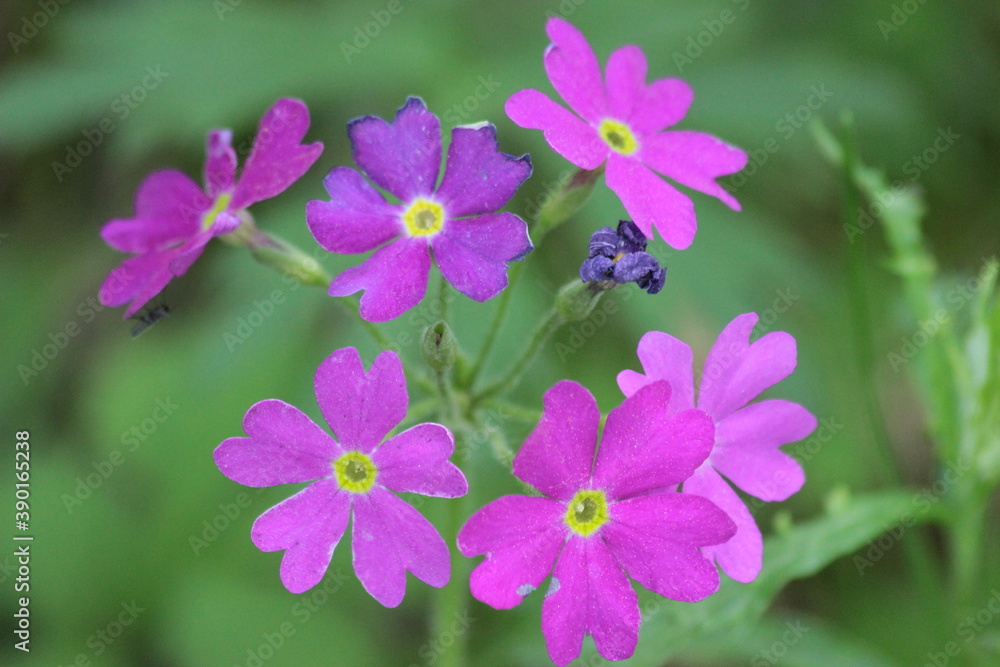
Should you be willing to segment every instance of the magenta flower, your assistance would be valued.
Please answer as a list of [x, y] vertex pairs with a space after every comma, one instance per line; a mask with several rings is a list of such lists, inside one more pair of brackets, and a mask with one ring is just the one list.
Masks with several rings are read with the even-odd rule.
[[543, 417], [514, 460], [514, 474], [545, 496], [505, 496], [487, 505], [470, 518], [458, 535], [458, 547], [465, 556], [487, 555], [470, 576], [472, 595], [497, 609], [513, 608], [552, 572], [552, 579], [542, 607], [542, 627], [550, 657], [560, 666], [578, 657], [585, 634], [593, 636], [599, 654], [610, 660], [627, 659], [635, 650], [641, 618], [636, 594], [629, 581], [630, 576], [645, 587], [668, 598], [686, 601], [701, 600], [719, 589], [719, 573], [698, 549], [726, 541], [736, 530], [730, 518], [706, 499], [669, 490], [691, 475], [710, 452], [714, 429], [710, 417], [694, 409], [668, 416], [666, 407], [671, 391], [667, 382], [656, 382], [638, 392], [609, 413], [595, 461], [600, 415], [594, 398], [582, 385], [564, 380], [545, 393]]
[[519, 260], [532, 249], [525, 222], [513, 213], [496, 213], [532, 172], [528, 155], [518, 158], [499, 152], [494, 125], [484, 123], [453, 128], [443, 178], [437, 186], [441, 162], [441, 124], [418, 97], [409, 97], [392, 124], [372, 115], [359, 118], [347, 125], [354, 159], [366, 175], [376, 184], [398, 199], [400, 204], [389, 203], [360, 173], [348, 167], [335, 167], [323, 181], [332, 201], [310, 201], [307, 206], [307, 224], [319, 244], [330, 252], [352, 254], [378, 249], [358, 267], [348, 269], [335, 279], [328, 290], [331, 296], [345, 296], [364, 289], [359, 312], [368, 321], [389, 321], [418, 304], [425, 294], [432, 254], [444, 277], [459, 291], [480, 303], [497, 295], [507, 286], [507, 263]]
[[635, 45], [624, 46], [610, 55], [603, 80], [595, 54], [580, 31], [562, 18], [552, 17], [545, 26], [552, 43], [544, 54], [544, 64], [552, 85], [581, 120], [536, 89], [519, 90], [506, 103], [505, 109], [511, 120], [523, 127], [542, 130], [551, 148], [578, 167], [590, 170], [606, 163], [606, 183], [619, 196], [630, 216], [650, 240], [654, 226], [668, 244], [682, 250], [693, 242], [697, 226], [693, 204], [689, 198], [654, 174], [653, 170], [695, 190], [717, 197], [734, 210], [741, 209], [737, 201], [715, 181], [717, 177], [737, 172], [747, 164], [747, 154], [705, 133], [686, 131], [662, 132], [685, 117], [694, 95], [688, 84], [679, 79], [659, 79], [646, 86], [647, 63], [643, 51]]
[[117, 306], [131, 302], [125, 313], [127, 319], [160, 292], [173, 277], [183, 275], [200, 255], [211, 238], [232, 232], [240, 225], [243, 210], [255, 203], [278, 195], [304, 174], [318, 158], [323, 148], [321, 142], [305, 145], [300, 143], [309, 126], [309, 114], [304, 102], [292, 99], [280, 99], [262, 118], [252, 151], [237, 181], [235, 176], [237, 159], [231, 144], [232, 133], [228, 130], [214, 130], [208, 133], [204, 191], [182, 172], [168, 169], [147, 176], [136, 194], [135, 218], [111, 220], [101, 230], [102, 239], [117, 250], [137, 254], [112, 271], [100, 289], [100, 302], [106, 306]]
[[[715, 424], [715, 442], [710, 455], [683, 487], [683, 493], [703, 496], [722, 508], [734, 521], [738, 529], [735, 536], [724, 544], [709, 547], [703, 552], [715, 560], [728, 576], [743, 583], [753, 581], [762, 568], [762, 536], [749, 510], [725, 479], [750, 495], [765, 501], [782, 501], [798, 491], [805, 481], [804, 471], [796, 459], [780, 451], [780, 446], [807, 437], [816, 427], [816, 418], [799, 404], [777, 399], [748, 404], [763, 391], [790, 375], [796, 365], [796, 341], [786, 332], [772, 332], [749, 344], [749, 337], [758, 319], [755, 313], [747, 313], [737, 317], [722, 331], [706, 360], [696, 407], [710, 415]], [[649, 332], [640, 339], [638, 353], [645, 375], [627, 369], [618, 375], [618, 384], [627, 397], [639, 392], [647, 384], [667, 380], [674, 390], [667, 409], [669, 415], [682, 414], [695, 406], [691, 348], [666, 333]]]
[[217, 465], [224, 475], [241, 484], [256, 487], [312, 481], [305, 489], [266, 511], [254, 523], [251, 534], [254, 544], [263, 551], [286, 550], [280, 569], [282, 583], [293, 593], [302, 593], [320, 582], [353, 513], [352, 545], [354, 570], [366, 590], [385, 607], [397, 607], [404, 597], [407, 571], [433, 587], [444, 587], [450, 579], [450, 554], [438, 532], [419, 512], [391, 492], [410, 492], [434, 497], [457, 498], [469, 490], [463, 473], [448, 461], [454, 446], [451, 432], [435, 422], [419, 424], [382, 442], [383, 438], [406, 416], [408, 399], [401, 361], [392, 350], [379, 354], [367, 374], [356, 348], [338, 349], [320, 365], [315, 376], [315, 391], [321, 412], [337, 436], [335, 440], [298, 409], [279, 400], [264, 400], [251, 407], [243, 421], [248, 437], [233, 437], [222, 442], [213, 454]]

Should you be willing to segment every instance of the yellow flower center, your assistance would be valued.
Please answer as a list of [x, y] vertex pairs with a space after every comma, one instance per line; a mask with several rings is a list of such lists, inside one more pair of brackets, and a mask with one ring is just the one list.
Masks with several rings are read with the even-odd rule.
[[638, 149], [638, 143], [628, 126], [623, 123], [609, 119], [604, 119], [599, 126], [599, 133], [603, 140], [614, 150], [619, 153], [626, 155], [630, 155]]
[[221, 213], [227, 209], [231, 201], [232, 197], [232, 193], [223, 193], [218, 196], [213, 204], [212, 208], [205, 213], [202, 218], [202, 231], [207, 231], [215, 221], [217, 215]]
[[403, 220], [410, 236], [431, 236], [440, 231], [444, 222], [444, 210], [440, 204], [426, 199], [417, 198], [409, 207], [403, 215]]
[[599, 529], [602, 525], [608, 521], [607, 500], [603, 491], [595, 490], [582, 490], [577, 492], [568, 505], [564, 521], [569, 528], [578, 534], [585, 537], [590, 535]]
[[375, 482], [377, 474], [377, 469], [370, 457], [360, 452], [352, 451], [342, 455], [334, 461], [332, 465], [338, 485], [344, 490], [355, 493], [366, 493], [371, 489]]

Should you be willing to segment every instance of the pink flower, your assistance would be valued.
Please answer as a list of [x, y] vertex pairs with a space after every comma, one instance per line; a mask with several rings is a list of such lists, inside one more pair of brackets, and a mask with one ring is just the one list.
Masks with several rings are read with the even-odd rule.
[[[761, 570], [763, 546], [761, 534], [748, 508], [730, 486], [729, 481], [748, 494], [765, 501], [782, 501], [798, 491], [805, 481], [804, 471], [797, 461], [780, 450], [780, 446], [807, 437], [816, 427], [816, 418], [799, 404], [777, 399], [748, 404], [763, 391], [790, 375], [796, 366], [796, 341], [786, 332], [771, 332], [750, 345], [749, 338], [758, 318], [755, 313], [746, 313], [735, 318], [721, 333], [706, 360], [696, 407], [709, 414], [715, 423], [715, 441], [711, 453], [690, 479], [684, 482], [683, 493], [703, 496], [722, 508], [737, 525], [736, 535], [726, 543], [706, 548], [704, 553], [714, 559], [728, 576], [743, 583], [753, 581]], [[649, 332], [639, 342], [638, 353], [645, 375], [627, 369], [618, 375], [618, 384], [626, 396], [631, 396], [648, 384], [667, 380], [674, 390], [667, 408], [670, 416], [695, 407], [691, 348], [666, 333]]]
[[117, 250], [137, 254], [112, 271], [100, 289], [100, 302], [106, 306], [117, 306], [131, 302], [124, 315], [127, 319], [159, 293], [173, 277], [183, 275], [200, 255], [213, 237], [233, 232], [240, 224], [242, 211], [254, 203], [279, 195], [305, 173], [319, 157], [323, 147], [319, 142], [307, 145], [300, 144], [309, 126], [309, 114], [304, 102], [292, 99], [280, 99], [262, 118], [252, 151], [237, 181], [236, 176], [237, 157], [231, 145], [231, 130], [213, 130], [208, 135], [204, 191], [182, 172], [168, 169], [147, 176], [136, 194], [135, 218], [111, 220], [101, 230], [102, 239]]
[[741, 210], [738, 202], [715, 181], [717, 177], [737, 172], [747, 164], [747, 153], [705, 133], [689, 131], [662, 131], [683, 119], [693, 99], [693, 90], [681, 79], [659, 79], [646, 86], [647, 63], [642, 49], [628, 44], [612, 53], [606, 66], [604, 82], [594, 53], [580, 31], [563, 19], [552, 17], [545, 26], [552, 43], [543, 55], [546, 70], [552, 85], [581, 120], [536, 89], [519, 90], [507, 102], [505, 108], [511, 120], [523, 127], [542, 130], [551, 148], [578, 167], [590, 170], [606, 163], [607, 185], [619, 196], [629, 214], [648, 239], [654, 226], [667, 243], [680, 250], [689, 247], [698, 227], [691, 199], [654, 174], [653, 170], [695, 190], [717, 197], [734, 210]]
[[315, 375], [315, 391], [321, 412], [337, 436], [331, 437], [298, 409], [280, 400], [264, 400], [251, 407], [243, 421], [248, 437], [233, 437], [222, 442], [213, 454], [217, 465], [224, 475], [241, 484], [256, 487], [312, 481], [309, 486], [265, 512], [254, 523], [251, 534], [254, 544], [263, 551], [286, 550], [280, 569], [282, 583], [293, 593], [302, 593], [320, 582], [352, 515], [353, 567], [366, 590], [385, 607], [397, 607], [404, 597], [407, 571], [433, 587], [444, 587], [450, 579], [450, 554], [438, 532], [419, 512], [391, 492], [407, 492], [455, 499], [469, 490], [463, 473], [448, 460], [455, 446], [451, 432], [435, 422], [419, 424], [382, 442], [384, 437], [406, 416], [408, 399], [401, 361], [392, 350], [379, 354], [367, 374], [356, 348], [338, 349], [321, 364]]
[[702, 497], [676, 493], [672, 488], [691, 475], [707, 456], [713, 439], [712, 419], [695, 409], [668, 416], [666, 408], [671, 391], [667, 382], [655, 382], [639, 391], [609, 413], [600, 445], [597, 449], [600, 414], [593, 396], [578, 383], [563, 380], [545, 393], [543, 417], [513, 461], [514, 475], [540, 491], [544, 496], [505, 496], [487, 505], [470, 518], [458, 535], [458, 547], [465, 556], [487, 555], [470, 576], [471, 592], [477, 599], [497, 609], [512, 608], [553, 574], [542, 608], [542, 628], [551, 659], [562, 666], [578, 657], [584, 636], [592, 635], [599, 653], [610, 661], [628, 658], [635, 650], [641, 618], [637, 598], [628, 577], [668, 598], [686, 601], [701, 600], [719, 589], [719, 573], [698, 549], [726, 541], [736, 529], [724, 512]]

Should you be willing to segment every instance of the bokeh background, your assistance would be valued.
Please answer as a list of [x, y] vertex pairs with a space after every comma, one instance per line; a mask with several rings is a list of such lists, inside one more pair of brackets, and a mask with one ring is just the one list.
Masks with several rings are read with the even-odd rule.
[[[849, 306], [848, 239], [840, 210], [843, 178], [819, 153], [807, 122], [820, 117], [835, 129], [844, 110], [852, 111], [862, 157], [898, 181], [919, 183], [929, 204], [925, 230], [945, 275], [961, 285], [1000, 244], [1000, 9], [995, 2], [716, 0], [707, 3], [574, 0], [488, 2], [207, 0], [168, 2], [5, 1], [0, 18], [0, 301], [3, 342], [0, 348], [0, 513], [12, 533], [14, 433], [29, 429], [32, 447], [32, 652], [28, 657], [12, 649], [12, 547], [0, 547], [0, 664], [247, 665], [264, 655], [268, 665], [430, 665], [439, 657], [427, 641], [432, 590], [411, 578], [402, 607], [385, 610], [354, 579], [347, 541], [338, 548], [321, 594], [290, 595], [277, 578], [281, 553], [261, 554], [248, 539], [253, 519], [294, 489], [247, 490], [221, 476], [210, 455], [221, 439], [241, 434], [242, 415], [257, 400], [280, 397], [320, 419], [311, 386], [314, 369], [332, 350], [353, 344], [370, 363], [379, 348], [322, 289], [293, 286], [234, 247], [214, 242], [190, 271], [165, 289], [171, 317], [134, 340], [120, 310], [96, 306], [97, 287], [123, 256], [102, 243], [98, 230], [110, 218], [132, 216], [134, 191], [149, 172], [170, 166], [200, 179], [207, 130], [229, 126], [237, 144], [252, 137], [261, 114], [280, 96], [301, 97], [313, 114], [308, 140], [326, 143], [319, 162], [285, 194], [254, 207], [257, 224], [311, 252], [317, 248], [304, 223], [304, 202], [325, 197], [321, 178], [334, 166], [351, 163], [344, 125], [359, 114], [391, 117], [408, 95], [417, 94], [450, 125], [488, 120], [497, 126], [502, 150], [530, 154], [536, 170], [507, 210], [530, 213], [569, 167], [536, 132], [519, 129], [503, 113], [504, 100], [524, 86], [551, 91], [541, 64], [546, 16], [563, 15], [584, 31], [602, 62], [619, 44], [638, 43], [649, 57], [651, 78], [682, 76], [696, 89], [695, 102], [680, 127], [710, 132], [751, 152], [751, 166], [727, 182], [744, 206], [740, 214], [695, 193], [700, 232], [689, 251], [656, 253], [669, 266], [666, 290], [652, 298], [629, 286], [606, 297], [618, 306], [606, 321], [561, 329], [531, 368], [516, 400], [537, 410], [543, 391], [562, 378], [589, 386], [606, 412], [620, 401], [614, 375], [637, 365], [634, 346], [646, 330], [665, 330], [691, 343], [699, 364], [720, 329], [738, 313], [757, 311], [768, 329], [790, 331], [798, 340], [798, 370], [768, 394], [806, 404], [828, 427], [825, 438], [797, 452], [809, 481], [791, 501], [757, 513], [762, 527], [808, 519], [822, 510], [831, 493], [857, 493], [895, 483], [876, 441], [884, 429], [904, 483], [917, 489], [935, 474], [920, 401], [906, 364], [893, 368], [888, 359], [915, 330], [876, 226], [853, 240], [863, 246], [870, 317], [862, 324]], [[861, 573], [849, 557], [784, 590], [764, 621], [687, 646], [672, 664], [920, 664], [955, 631], [942, 612], [917, 601], [899, 548]], [[498, 375], [585, 256], [588, 234], [624, 215], [619, 200], [602, 185], [573, 220], [551, 234], [530, 258], [488, 373]], [[469, 609], [472, 658], [476, 664], [546, 665], [537, 594], [515, 611], [497, 612], [475, 602]], [[476, 351], [494, 306], [458, 299], [452, 308], [454, 330], [466, 351]], [[384, 327], [409, 365], [420, 365], [419, 334], [435, 315], [425, 306]], [[519, 488], [507, 471], [487, 456], [480, 460], [475, 505]], [[778, 655], [765, 653], [796, 620], [810, 631]], [[499, 415], [499, 426], [515, 448], [532, 425]], [[859, 363], [855, 331], [869, 326], [872, 367]], [[322, 254], [323, 267], [334, 274], [359, 260]], [[447, 508], [430, 500], [421, 509], [439, 523]], [[237, 329], [250, 317], [259, 324], [244, 341]], [[283, 628], [291, 628], [277, 649], [261, 650]], [[999, 577], [988, 567], [983, 602]], [[885, 418], [873, 420], [872, 396]]]

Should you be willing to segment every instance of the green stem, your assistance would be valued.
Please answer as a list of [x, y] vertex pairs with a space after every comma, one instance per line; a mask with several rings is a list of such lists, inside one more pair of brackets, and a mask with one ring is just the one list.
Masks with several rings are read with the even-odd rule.
[[472, 402], [473, 406], [484, 400], [503, 394], [517, 385], [525, 369], [538, 352], [544, 343], [558, 327], [564, 323], [563, 317], [553, 308], [536, 330], [528, 346], [506, 375], [499, 380], [488, 386], [474, 396]]
[[[447, 533], [452, 565], [452, 578], [436, 598], [433, 612], [432, 639], [437, 646], [446, 635], [454, 642], [440, 654], [437, 664], [441, 667], [462, 667], [468, 664], [467, 653], [468, 635], [475, 619], [470, 619], [469, 577], [471, 572], [472, 562], [457, 550], [457, 534], [466, 517], [470, 516], [474, 509], [471, 492], [448, 503]], [[456, 431], [456, 460], [463, 460], [465, 444]], [[471, 490], [476, 488], [472, 478], [474, 465], [464, 472]], [[455, 631], [456, 627], [462, 627], [464, 631]]]
[[388, 337], [373, 323], [363, 318], [360, 314], [360, 309], [359, 304], [349, 297], [342, 297], [336, 300], [343, 307], [355, 316], [360, 323], [372, 337], [379, 346], [386, 350], [390, 349], [392, 344]]
[[509, 284], [500, 297], [493, 317], [475, 362], [464, 383], [468, 387], [472, 386], [482, 368], [484, 363], [490, 352], [498, 334], [504, 322], [510, 301], [514, 286], [523, 269], [523, 262], [518, 262], [509, 272]]
[[964, 483], [960, 492], [956, 494], [955, 510], [952, 515], [949, 527], [949, 534], [951, 545], [952, 582], [955, 598], [954, 608], [962, 618], [974, 609], [977, 603], [982, 604], [975, 596], [984, 590], [980, 580], [984, 531], [989, 502], [989, 495], [976, 486], [976, 480], [962, 480]]
[[[868, 423], [873, 432], [877, 451], [882, 460], [887, 482], [896, 485], [902, 485], [901, 476], [886, 428], [881, 403], [874, 384], [870, 379], [877, 376], [872, 331], [868, 268], [867, 243], [850, 243], [849, 256], [850, 300], [854, 325], [854, 353], [861, 375], [865, 380], [860, 383]], [[926, 608], [936, 608], [942, 602], [940, 584], [927, 536], [923, 530], [917, 530], [912, 540], [903, 540], [904, 555]], [[852, 177], [859, 168], [852, 124], [848, 121], [843, 143], [844, 163], [843, 211], [845, 226], [853, 224], [853, 213], [859, 209], [860, 195]]]

